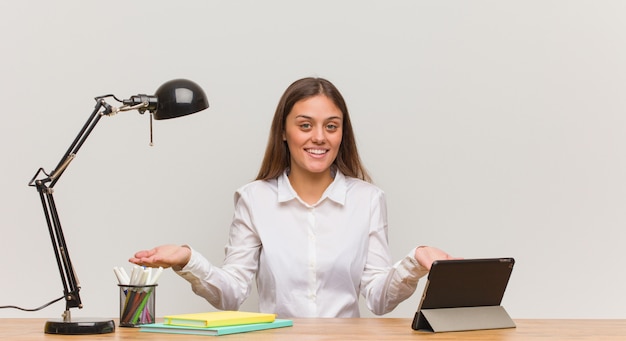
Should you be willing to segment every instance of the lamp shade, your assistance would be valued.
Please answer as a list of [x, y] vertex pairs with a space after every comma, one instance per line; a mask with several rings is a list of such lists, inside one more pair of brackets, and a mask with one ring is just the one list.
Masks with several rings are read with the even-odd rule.
[[201, 87], [192, 81], [184, 79], [175, 79], [165, 83], [158, 88], [155, 94], [157, 98], [157, 107], [153, 114], [154, 119], [159, 120], [173, 118], [188, 115], [208, 108], [209, 104], [205, 94]]

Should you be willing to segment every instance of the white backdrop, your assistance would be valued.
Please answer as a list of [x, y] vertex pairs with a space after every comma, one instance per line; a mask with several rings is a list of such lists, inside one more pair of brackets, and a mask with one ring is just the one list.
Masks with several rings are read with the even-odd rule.
[[[94, 96], [112, 93], [123, 99], [141, 93], [152, 94], [163, 82], [180, 77], [194, 80], [206, 90], [212, 108], [202, 113], [174, 120], [154, 122], [155, 147], [148, 147], [148, 117], [131, 112], [103, 119], [57, 185], [55, 196], [73, 261], [83, 287], [81, 292], [85, 308], [72, 314], [77, 317], [115, 317], [118, 313], [117, 288], [112, 266], [124, 266], [135, 251], [164, 243], [189, 243], [215, 263], [221, 263], [231, 217], [233, 190], [253, 179], [260, 164], [272, 115], [280, 95], [291, 82], [305, 76], [325, 76], [341, 89], [349, 105], [361, 154], [375, 181], [388, 195], [391, 247], [396, 261], [418, 244], [435, 245], [463, 258], [513, 256], [518, 261], [503, 303], [513, 318], [626, 318], [626, 275], [623, 270], [626, 215], [626, 95], [626, 1], [321, 1], [311, 2], [277, 1], [32, 1], [0, 1], [0, 41], [2, 48], [0, 92], [4, 121], [0, 126], [1, 170], [0, 220], [1, 304], [35, 308], [63, 294], [37, 192], [26, 185], [39, 167], [52, 170], [94, 107]], [[169, 270], [162, 278], [157, 292], [157, 315], [214, 309], [192, 293], [187, 283]], [[59, 317], [65, 305], [61, 302], [36, 313], [2, 309], [0, 317]], [[413, 317], [422, 288], [417, 292], [386, 317]], [[255, 294], [241, 308], [256, 311]]]

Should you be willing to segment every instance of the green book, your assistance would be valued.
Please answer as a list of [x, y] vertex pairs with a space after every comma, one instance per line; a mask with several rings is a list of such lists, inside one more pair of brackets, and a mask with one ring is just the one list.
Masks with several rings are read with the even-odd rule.
[[256, 323], [217, 327], [196, 327], [180, 326], [161, 323], [149, 324], [141, 325], [140, 330], [142, 332], [150, 332], [161, 333], [178, 334], [201, 335], [211, 335], [215, 336], [247, 332], [293, 326], [293, 321], [285, 319], [275, 319], [274, 322]]

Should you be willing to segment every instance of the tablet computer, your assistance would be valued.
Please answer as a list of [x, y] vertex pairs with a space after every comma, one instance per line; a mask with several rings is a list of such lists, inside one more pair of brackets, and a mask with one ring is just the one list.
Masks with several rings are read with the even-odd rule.
[[[484, 319], [494, 319], [493, 314], [507, 316], [502, 316], [505, 327], [515, 327], [513, 323], [500, 305], [510, 278], [515, 262], [514, 258], [493, 258], [450, 260], [435, 261], [432, 265], [422, 297], [413, 321], [412, 328], [416, 330], [423, 329], [435, 331], [434, 323], [438, 324], [442, 318], [446, 324], [456, 324], [457, 320], [462, 319], [471, 324], [473, 319], [478, 318], [484, 313]], [[475, 326], [464, 326], [461, 328], [474, 329], [486, 329], [491, 328], [489, 320], [486, 326], [480, 323]], [[458, 330], [466, 330], [450, 326], [443, 329]], [[501, 324], [496, 321], [497, 325]]]

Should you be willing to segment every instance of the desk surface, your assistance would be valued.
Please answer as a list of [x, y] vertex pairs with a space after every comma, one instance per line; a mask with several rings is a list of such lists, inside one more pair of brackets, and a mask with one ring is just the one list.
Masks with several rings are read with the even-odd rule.
[[[431, 333], [411, 330], [411, 319], [391, 318], [317, 319], [294, 319], [294, 326], [284, 328], [246, 333], [218, 336], [218, 340], [299, 340], [408, 340], [525, 340], [626, 340], [626, 320], [515, 320], [517, 327], [509, 329], [440, 333]], [[0, 319], [0, 340], [156, 340], [209, 340], [214, 336], [201, 336], [166, 334], [140, 332], [137, 328], [118, 327], [116, 322], [116, 329], [114, 333], [82, 336], [47, 335], [43, 331], [46, 319], [8, 319]]]

